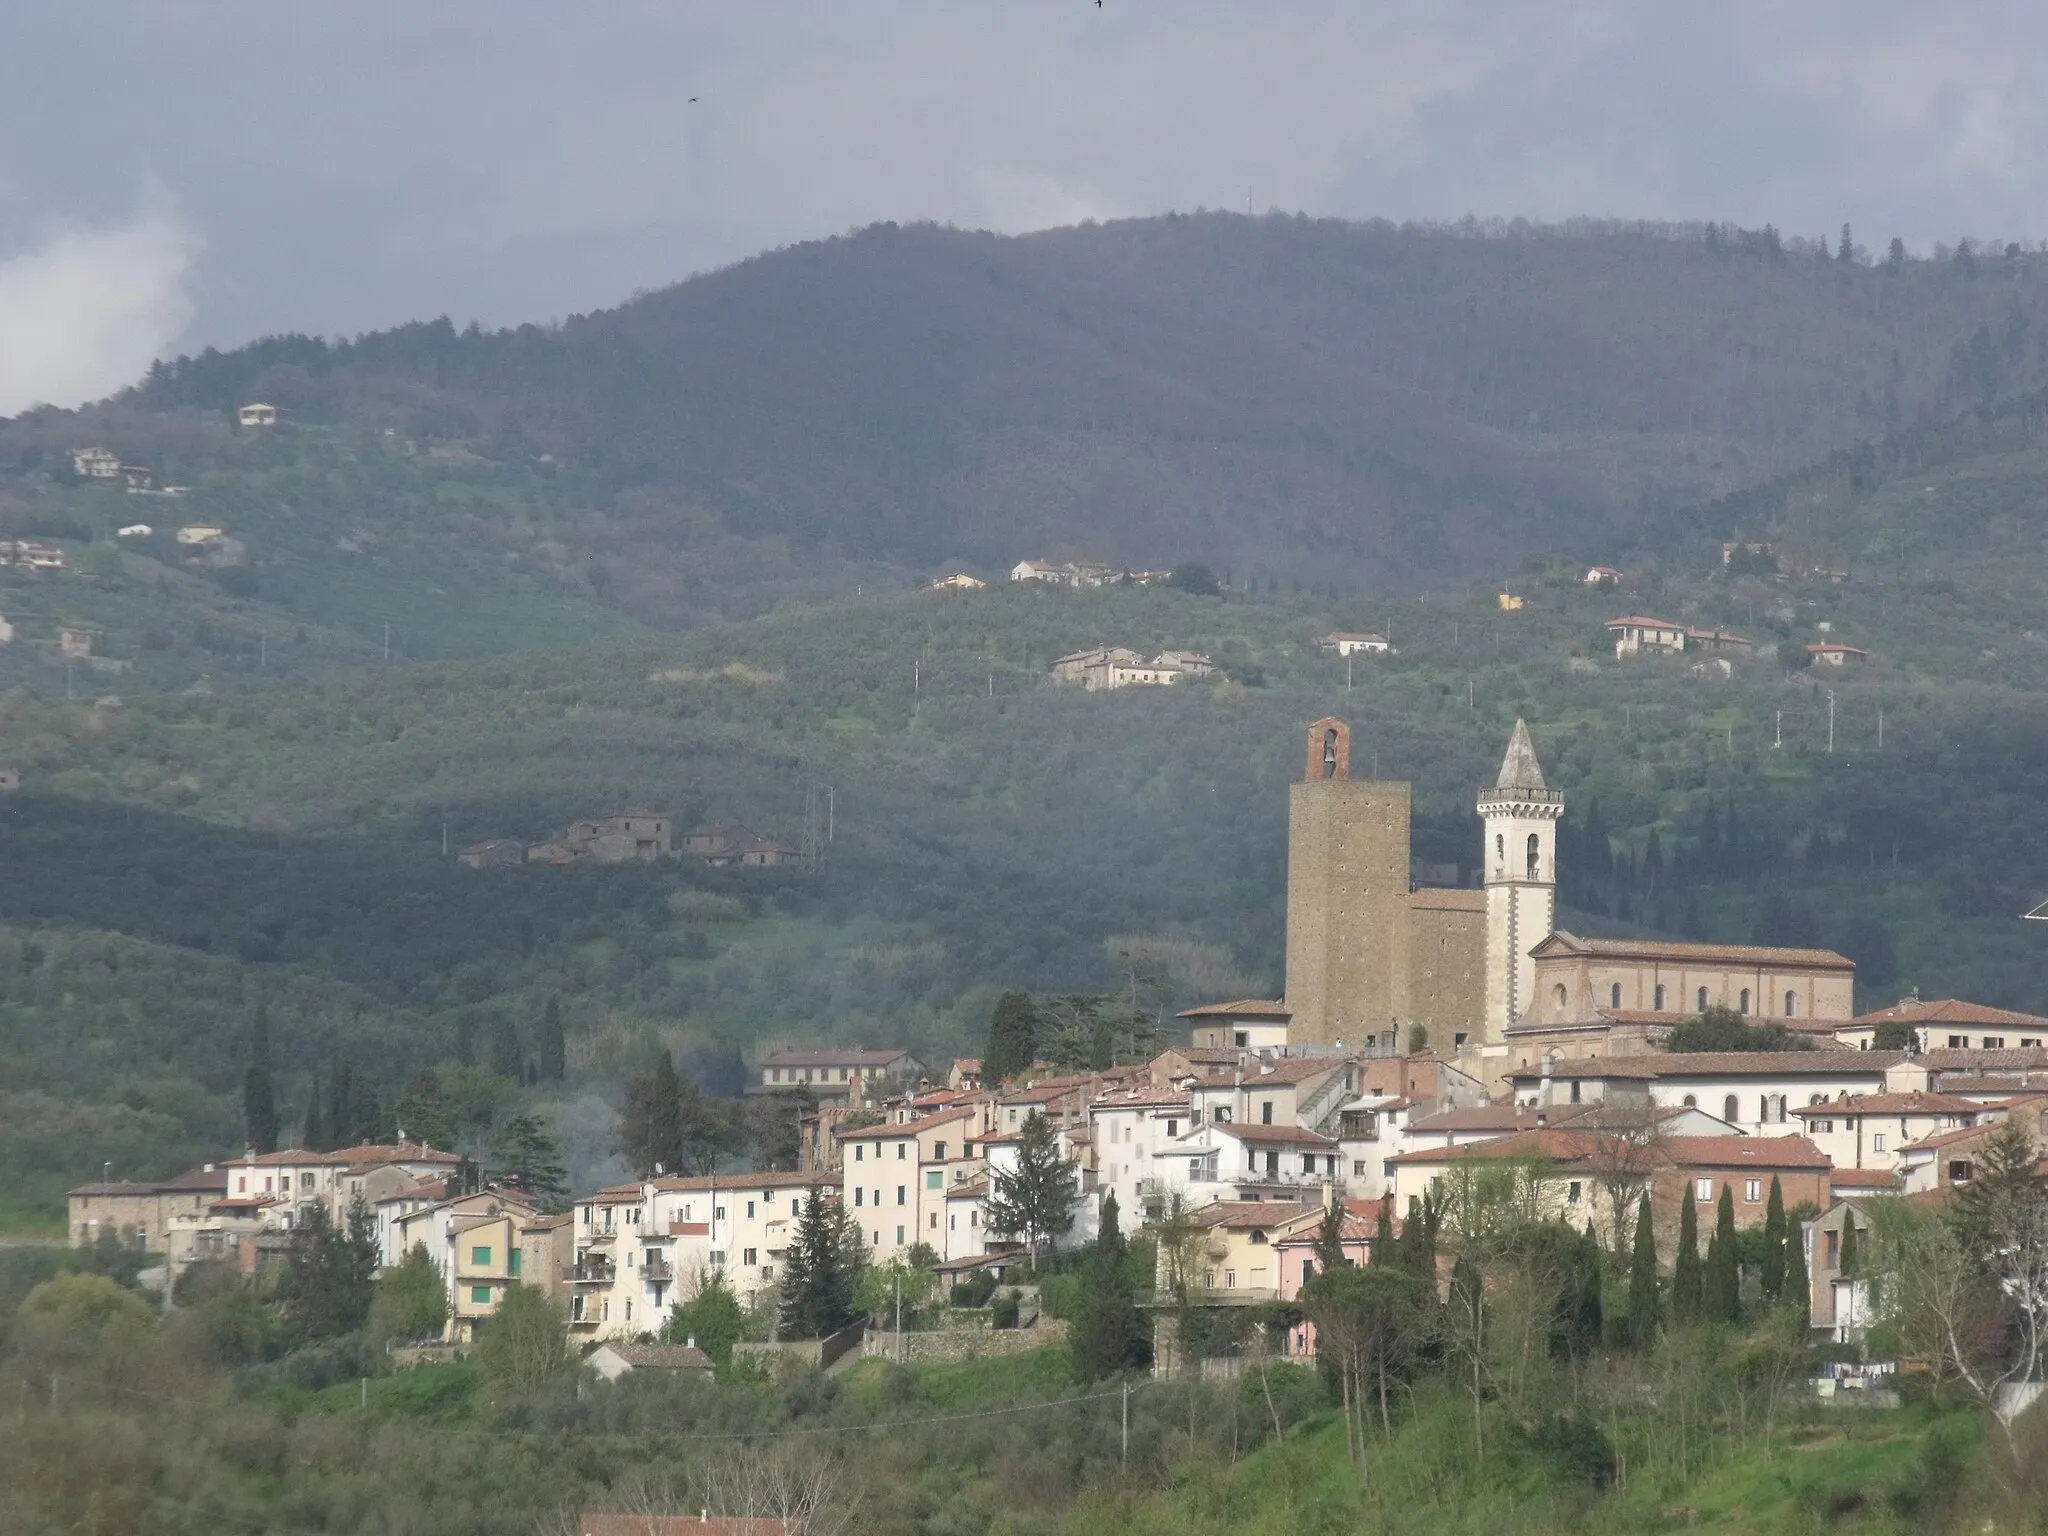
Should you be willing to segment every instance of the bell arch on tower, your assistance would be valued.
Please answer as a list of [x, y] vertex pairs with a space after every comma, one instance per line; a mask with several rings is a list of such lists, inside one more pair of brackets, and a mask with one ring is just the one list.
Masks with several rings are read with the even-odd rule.
[[1347, 723], [1332, 717], [1326, 717], [1309, 726], [1305, 779], [1310, 782], [1325, 780], [1348, 780], [1350, 767], [1350, 728]]

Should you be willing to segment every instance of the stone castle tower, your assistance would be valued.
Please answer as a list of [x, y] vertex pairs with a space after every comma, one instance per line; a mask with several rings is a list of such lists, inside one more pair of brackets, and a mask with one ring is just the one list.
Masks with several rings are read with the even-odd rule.
[[1309, 727], [1306, 774], [1290, 791], [1285, 985], [1290, 1041], [1324, 1043], [1340, 1039], [1352, 1045], [1399, 1028], [1407, 1011], [1408, 949], [1404, 918], [1410, 867], [1410, 787], [1406, 782], [1353, 779], [1350, 774], [1350, 729], [1344, 722], [1326, 718]]
[[1494, 787], [1480, 790], [1476, 805], [1484, 827], [1483, 867], [1486, 902], [1485, 1006], [1484, 1037], [1492, 1043], [1504, 1039], [1506, 1028], [1533, 1008], [1534, 966], [1528, 951], [1554, 931], [1556, 915], [1556, 826], [1563, 813], [1563, 794], [1547, 787], [1525, 722], [1518, 719]]

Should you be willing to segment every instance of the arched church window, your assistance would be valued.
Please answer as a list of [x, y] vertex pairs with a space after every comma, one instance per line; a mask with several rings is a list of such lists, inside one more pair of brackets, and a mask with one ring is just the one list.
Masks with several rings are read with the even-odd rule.
[[1733, 1123], [1737, 1122], [1739, 1113], [1737, 1095], [1730, 1094], [1725, 1097], [1724, 1101], [1722, 1118], [1727, 1121]]
[[1745, 1016], [1750, 1013], [1751, 995], [1750, 989], [1741, 989], [1739, 1011]]
[[1697, 1010], [1703, 1014], [1708, 1006], [1708, 989], [1703, 986], [1697, 989]]
[[1504, 876], [1505, 871], [1504, 866], [1505, 857], [1504, 848], [1504, 836], [1497, 833], [1495, 841], [1496, 876]]
[[1532, 882], [1539, 880], [1540, 856], [1540, 836], [1532, 833], [1527, 837], [1526, 858], [1527, 879]]
[[1795, 1016], [1796, 995], [1794, 991], [1788, 990], [1784, 995], [1784, 1001], [1783, 1016], [1788, 1019]]
[[1338, 749], [1338, 732], [1334, 729], [1327, 729], [1324, 734], [1324, 748], [1322, 757], [1323, 777], [1327, 779], [1336, 779], [1339, 758]]
[[1688, 1094], [1683, 1097], [1682, 1101], [1683, 1107], [1690, 1109], [1697, 1107], [1697, 1099], [1695, 1095]]
[[1654, 987], [1653, 1004], [1654, 1011], [1661, 1012], [1665, 1010], [1665, 1001], [1666, 989], [1661, 983]]
[[1553, 987], [1553, 998], [1558, 1009], [1563, 1010], [1568, 1006], [1568, 994], [1567, 987], [1561, 983]]
[[1621, 1007], [1622, 995], [1622, 985], [1618, 981], [1610, 986], [1610, 1006], [1617, 1009]]

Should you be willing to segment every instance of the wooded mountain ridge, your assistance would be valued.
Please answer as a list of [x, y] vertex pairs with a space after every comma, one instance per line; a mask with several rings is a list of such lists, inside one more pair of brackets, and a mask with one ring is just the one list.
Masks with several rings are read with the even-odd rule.
[[[1151, 567], [1198, 559], [1244, 583], [1305, 580], [1367, 591], [1481, 572], [1533, 548], [1601, 551], [1648, 513], [1725, 495], [1894, 429], [1993, 402], [2041, 378], [2048, 351], [2048, 267], [2019, 253], [1871, 264], [1812, 243], [1714, 225], [1409, 226], [1208, 213], [1093, 224], [1018, 238], [894, 224], [784, 249], [558, 325], [460, 331], [443, 319], [337, 342], [290, 336], [159, 364], [137, 388], [85, 413], [33, 412], [0, 429], [0, 464], [102, 435], [195, 472], [253, 463], [271, 449], [231, 430], [233, 407], [259, 398], [284, 407], [287, 423], [464, 454], [541, 482], [529, 495], [574, 511], [545, 531], [606, 600], [655, 622], [757, 608], [777, 595], [965, 563], [991, 575], [1030, 554]], [[360, 497], [350, 516], [375, 519], [376, 497]]]

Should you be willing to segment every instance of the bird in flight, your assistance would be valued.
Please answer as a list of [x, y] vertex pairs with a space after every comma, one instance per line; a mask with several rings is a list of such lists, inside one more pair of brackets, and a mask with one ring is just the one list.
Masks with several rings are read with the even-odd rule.
[[690, 104], [694, 104], [698, 101], [697, 97], [693, 96], [687, 99]]

